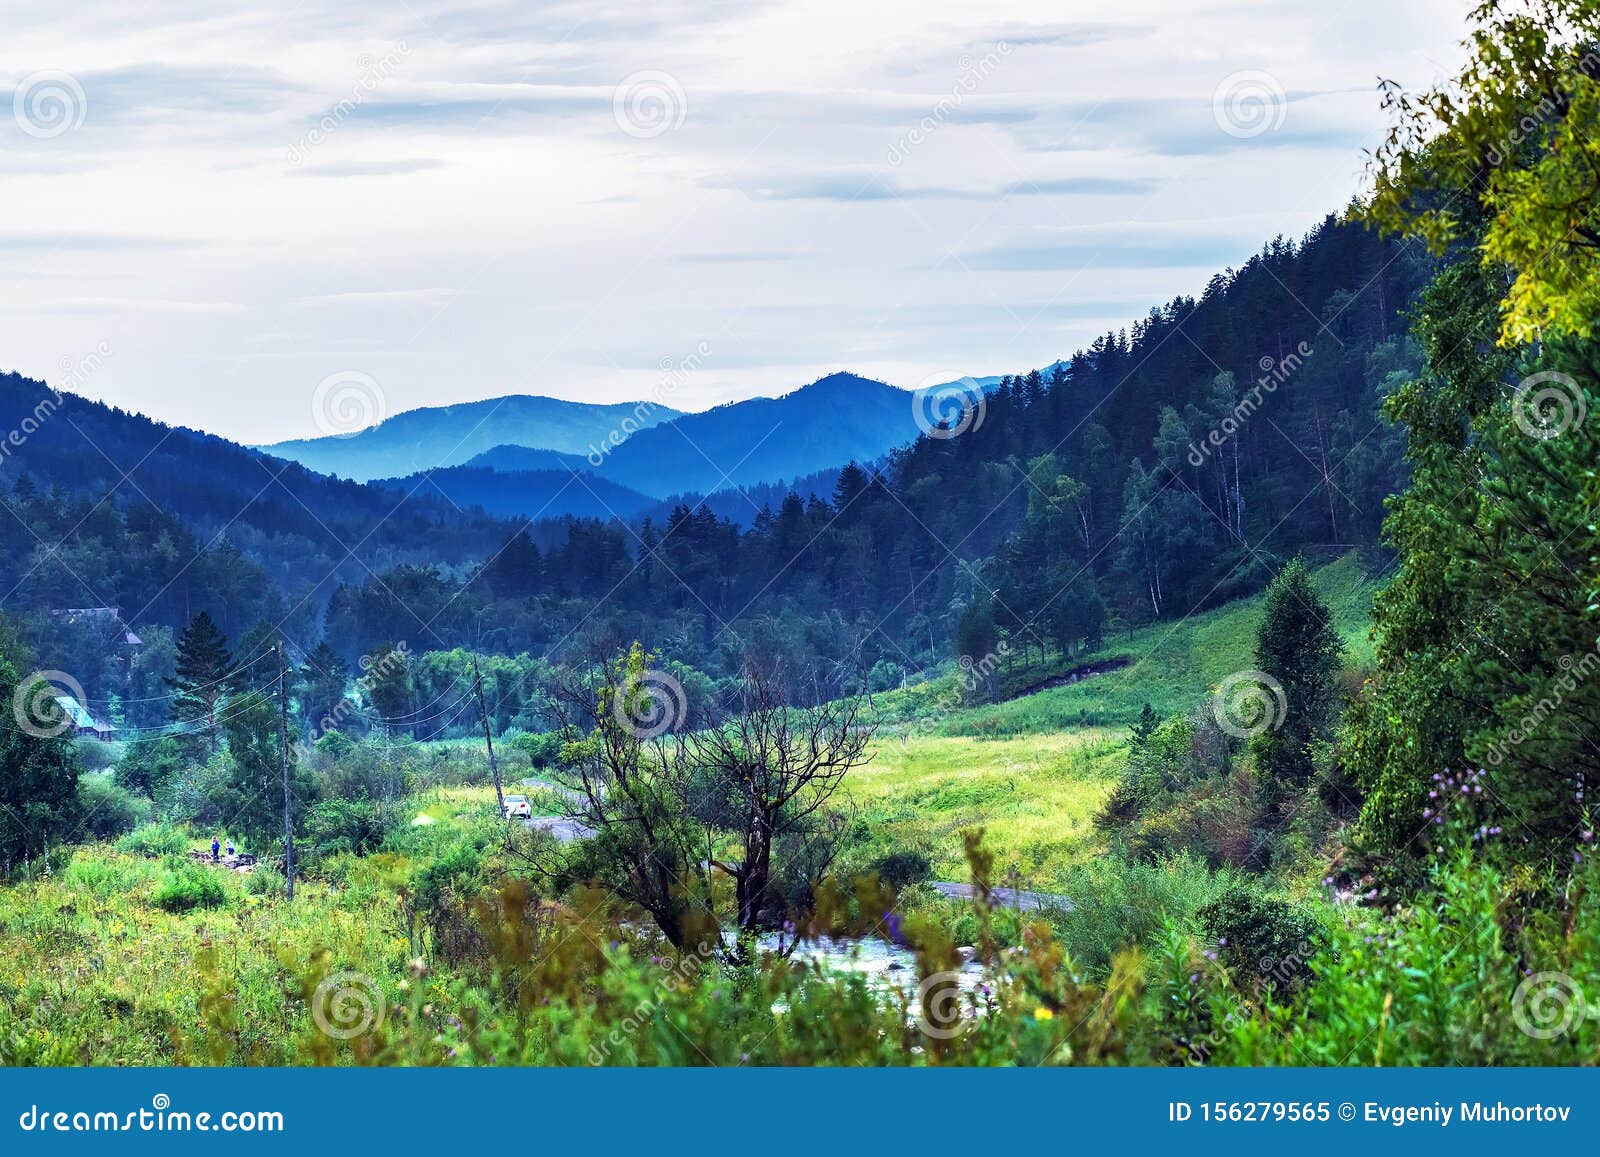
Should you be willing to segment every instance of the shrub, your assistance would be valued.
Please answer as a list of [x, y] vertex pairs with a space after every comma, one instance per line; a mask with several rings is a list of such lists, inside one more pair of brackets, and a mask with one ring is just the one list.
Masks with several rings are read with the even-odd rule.
[[285, 878], [281, 872], [272, 867], [258, 865], [251, 871], [244, 874], [244, 889], [247, 894], [255, 896], [282, 896], [285, 889]]
[[404, 768], [402, 759], [391, 757], [393, 753], [380, 743], [369, 740], [358, 743], [335, 730], [320, 737], [315, 745], [317, 753], [312, 762], [320, 778], [323, 795], [330, 800], [393, 800], [407, 793], [411, 787], [411, 780]]
[[898, 889], [926, 881], [932, 877], [932, 866], [928, 856], [918, 850], [903, 849], [890, 852], [875, 859], [870, 865], [870, 870], [876, 872], [880, 880]]
[[529, 761], [530, 768], [535, 772], [544, 770], [558, 763], [564, 743], [562, 736], [554, 732], [518, 734], [510, 743], [511, 748]]
[[184, 763], [182, 751], [176, 739], [171, 736], [141, 736], [127, 744], [114, 771], [117, 783], [129, 790], [155, 798], [158, 792], [180, 773]]
[[80, 737], [75, 742], [80, 764], [88, 772], [99, 772], [111, 767], [118, 759], [118, 749], [116, 745], [88, 737]]
[[220, 873], [193, 863], [185, 863], [166, 874], [154, 898], [154, 903], [166, 911], [177, 913], [187, 912], [198, 908], [217, 908], [227, 902], [227, 892]]
[[98, 840], [111, 839], [133, 831], [142, 823], [147, 823], [151, 817], [151, 806], [149, 801], [136, 796], [117, 783], [107, 774], [93, 773], [79, 778], [78, 793], [83, 815], [83, 829]]
[[1208, 709], [1154, 723], [1152, 714], [1141, 718], [1141, 726], [1150, 730], [1137, 733], [1129, 752], [1125, 775], [1109, 796], [1095, 822], [1132, 858], [1152, 863], [1187, 851], [1203, 857], [1211, 867], [1264, 866], [1271, 852], [1269, 837], [1257, 830], [1259, 815], [1256, 783], [1247, 769], [1233, 764], [1227, 738]]
[[305, 847], [308, 858], [316, 860], [344, 853], [364, 855], [376, 850], [382, 845], [389, 822], [386, 816], [372, 801], [331, 799], [319, 802], [309, 810], [305, 823]]
[[62, 874], [62, 881], [71, 886], [80, 887], [94, 895], [105, 897], [120, 896], [157, 877], [159, 870], [157, 864], [141, 859], [130, 859], [110, 855], [102, 849], [79, 850]]
[[157, 858], [182, 854], [187, 850], [189, 841], [182, 829], [163, 823], [151, 823], [139, 827], [118, 839], [115, 846], [117, 850], [126, 854]]
[[906, 672], [902, 666], [887, 659], [880, 659], [871, 669], [868, 676], [868, 690], [874, 693], [878, 693], [902, 687], [906, 679]]
[[1238, 979], [1247, 981], [1258, 991], [1280, 1001], [1304, 987], [1313, 976], [1311, 962], [1326, 945], [1327, 937], [1323, 926], [1311, 912], [1288, 902], [1266, 896], [1243, 884], [1231, 886], [1221, 897], [1200, 910], [1199, 917], [1205, 934], [1215, 942], [1218, 960]]
[[1058, 937], [1076, 966], [1095, 976], [1106, 973], [1119, 950], [1133, 944], [1148, 945], [1168, 920], [1181, 927], [1195, 927], [1196, 912], [1214, 900], [1233, 880], [1228, 872], [1212, 873], [1195, 857], [1185, 854], [1160, 863], [1128, 862], [1112, 858], [1094, 859], [1068, 872], [1060, 885], [1073, 906], [1051, 920]]

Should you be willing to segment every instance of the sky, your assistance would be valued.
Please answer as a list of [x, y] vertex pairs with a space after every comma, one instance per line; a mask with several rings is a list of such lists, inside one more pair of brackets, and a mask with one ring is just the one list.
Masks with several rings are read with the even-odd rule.
[[1050, 3], [673, 2], [645, 5], [404, 0], [399, 5], [202, 3], [197, 0], [79, 0], [63, 9], [2, 0], [7, 38], [0, 92], [0, 162], [8, 208], [0, 228], [0, 366], [151, 416], [257, 444], [345, 429], [407, 409], [525, 392], [600, 403], [648, 398], [685, 410], [787, 391], [841, 368], [907, 387], [1044, 366], [1242, 262], [1274, 235], [1297, 236], [1361, 190], [1365, 156], [1384, 131], [1378, 77], [1419, 88], [1455, 71], [1466, 0]]

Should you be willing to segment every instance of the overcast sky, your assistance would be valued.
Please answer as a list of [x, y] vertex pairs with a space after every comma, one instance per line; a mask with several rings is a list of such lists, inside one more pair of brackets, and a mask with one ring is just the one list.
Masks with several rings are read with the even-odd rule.
[[347, 3], [220, 7], [195, 0], [84, 0], [58, 7], [5, 3], [0, 152], [7, 206], [0, 227], [0, 366], [161, 418], [255, 443], [320, 433], [330, 374], [371, 383], [370, 415], [523, 391], [596, 402], [655, 396], [684, 410], [788, 390], [840, 368], [903, 385], [1043, 366], [1246, 258], [1274, 233], [1297, 235], [1360, 188], [1364, 157], [1384, 127], [1374, 85], [1380, 74], [1419, 87], [1453, 68], [1466, 0], [1050, 3], [841, 2], [599, 4], [409, 0], [384, 13]]

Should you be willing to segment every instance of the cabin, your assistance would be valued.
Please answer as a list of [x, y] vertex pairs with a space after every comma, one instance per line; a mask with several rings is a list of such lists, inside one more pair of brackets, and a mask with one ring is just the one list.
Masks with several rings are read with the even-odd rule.
[[60, 707], [69, 723], [72, 734], [76, 737], [87, 737], [109, 742], [114, 738], [115, 729], [112, 725], [95, 719], [89, 711], [72, 696], [63, 694], [53, 697], [56, 704]]

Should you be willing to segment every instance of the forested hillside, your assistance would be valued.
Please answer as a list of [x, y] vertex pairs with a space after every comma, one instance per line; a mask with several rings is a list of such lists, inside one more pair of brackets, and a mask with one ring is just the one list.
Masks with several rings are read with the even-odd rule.
[[1003, 637], [1023, 654], [1076, 649], [1114, 629], [1183, 614], [1262, 587], [1281, 560], [1302, 550], [1376, 543], [1385, 497], [1404, 483], [1403, 434], [1380, 418], [1382, 400], [1419, 364], [1401, 313], [1431, 268], [1427, 257], [1354, 224], [1329, 219], [1301, 242], [1275, 241], [1239, 270], [1217, 274], [1198, 299], [1177, 299], [1051, 369], [1012, 375], [888, 461], [880, 472], [846, 468], [828, 494], [788, 497], [754, 515], [747, 529], [702, 507], [683, 506], [639, 526], [585, 519], [560, 530], [537, 525], [460, 583], [438, 573], [407, 573], [340, 589], [328, 611], [328, 636], [351, 660], [382, 638], [409, 637], [421, 628], [451, 645], [473, 643], [491, 606], [495, 649], [544, 651], [615, 633], [666, 643], [684, 661], [716, 673], [731, 670], [749, 648], [830, 670], [838, 691], [881, 663], [913, 672], [954, 652], [981, 655]]
[[0, 584], [8, 614], [21, 620], [47, 665], [82, 671], [96, 698], [133, 689], [98, 685], [92, 674], [107, 659], [101, 640], [51, 621], [50, 611], [109, 606], [153, 638], [179, 630], [200, 610], [209, 610], [235, 639], [258, 621], [280, 622], [297, 637], [314, 640], [327, 593], [342, 577], [358, 582], [404, 562], [480, 558], [505, 539], [507, 527], [479, 514], [462, 512], [422, 489], [408, 495], [333, 479], [196, 431], [177, 428], [69, 394], [57, 395], [43, 383], [10, 374], [0, 378], [0, 421], [14, 431], [0, 474]]

